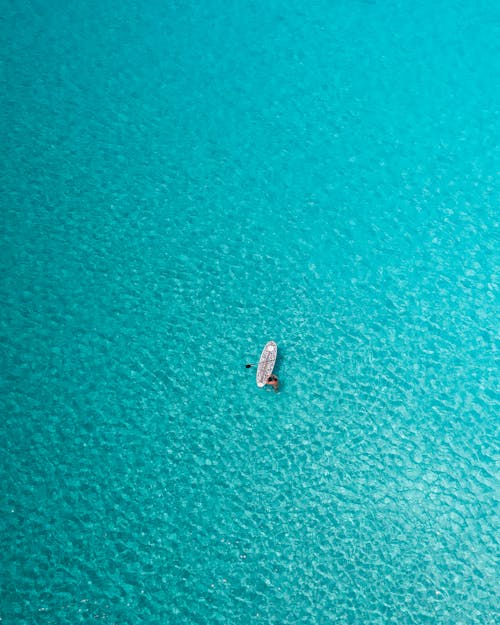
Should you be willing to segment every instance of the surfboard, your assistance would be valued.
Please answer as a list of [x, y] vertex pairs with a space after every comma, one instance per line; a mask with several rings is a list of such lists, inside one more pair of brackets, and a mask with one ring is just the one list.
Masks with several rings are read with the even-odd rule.
[[277, 355], [277, 344], [273, 341], [269, 341], [265, 346], [260, 357], [256, 374], [257, 387], [261, 387], [265, 386], [267, 380], [273, 370]]

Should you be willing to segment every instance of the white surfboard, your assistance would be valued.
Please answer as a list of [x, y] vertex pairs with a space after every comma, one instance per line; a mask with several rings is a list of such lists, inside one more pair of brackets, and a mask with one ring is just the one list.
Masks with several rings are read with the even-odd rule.
[[277, 344], [273, 341], [269, 341], [265, 346], [260, 357], [256, 374], [257, 387], [264, 387], [268, 378], [272, 373], [275, 363], [277, 355]]

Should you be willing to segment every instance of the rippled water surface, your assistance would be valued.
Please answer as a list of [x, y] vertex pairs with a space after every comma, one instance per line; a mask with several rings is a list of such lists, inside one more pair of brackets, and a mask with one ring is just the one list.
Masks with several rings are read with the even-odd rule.
[[[499, 71], [500, 11], [497, 1], [379, 2], [147, 2], [122, 1], [55, 3], [13, 0], [2, 19], [2, 114], [0, 340], [2, 356], [0, 490], [0, 620], [2, 624], [149, 623], [198, 624], [495, 624], [499, 617], [498, 415], [499, 407]], [[279, 394], [256, 388], [253, 364], [270, 338], [278, 342]]]

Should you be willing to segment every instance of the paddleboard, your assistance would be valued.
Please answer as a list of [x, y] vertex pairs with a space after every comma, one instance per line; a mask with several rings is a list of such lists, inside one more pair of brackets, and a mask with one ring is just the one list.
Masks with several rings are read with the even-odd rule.
[[272, 373], [275, 363], [277, 355], [277, 344], [273, 341], [269, 341], [265, 346], [260, 356], [256, 376], [257, 387], [264, 387], [268, 378]]

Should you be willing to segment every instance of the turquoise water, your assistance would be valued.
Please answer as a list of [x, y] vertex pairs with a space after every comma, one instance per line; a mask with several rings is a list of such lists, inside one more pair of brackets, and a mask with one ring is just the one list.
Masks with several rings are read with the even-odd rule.
[[[1, 422], [0, 623], [5, 624], [145, 623], [200, 624], [494, 624], [499, 619], [499, 267], [500, 9], [496, 1], [268, 2], [51, 2], [24, 0], [4, 6], [2, 23], [1, 261]], [[245, 369], [270, 338], [279, 343], [280, 394], [257, 389], [254, 369]]]

